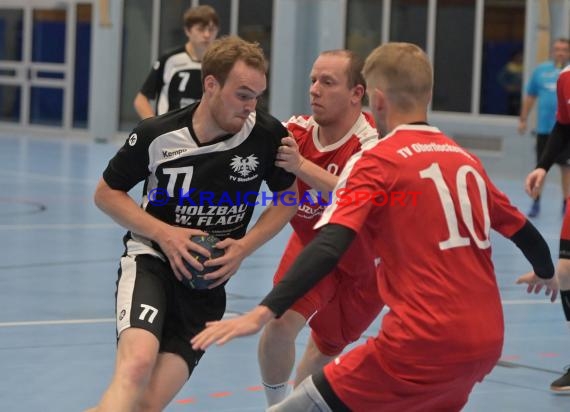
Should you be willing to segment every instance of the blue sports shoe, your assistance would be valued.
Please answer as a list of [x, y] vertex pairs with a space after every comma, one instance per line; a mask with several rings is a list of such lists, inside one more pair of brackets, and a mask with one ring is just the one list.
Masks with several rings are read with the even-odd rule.
[[528, 213], [527, 214], [528, 217], [533, 218], [537, 217], [539, 215], [540, 211], [540, 204], [538, 201], [534, 201]]

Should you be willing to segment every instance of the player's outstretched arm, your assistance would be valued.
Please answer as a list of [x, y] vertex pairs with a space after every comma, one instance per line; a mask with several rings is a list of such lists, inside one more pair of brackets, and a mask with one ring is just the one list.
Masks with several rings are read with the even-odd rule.
[[541, 168], [537, 168], [528, 174], [525, 180], [525, 191], [531, 198], [536, 199], [540, 195], [545, 179], [547, 173], [545, 169]]
[[208, 322], [205, 329], [191, 340], [192, 346], [194, 350], [205, 350], [214, 343], [222, 345], [237, 337], [252, 335], [260, 331], [265, 324], [276, 316], [266, 306], [256, 306], [251, 312], [233, 319], [212, 322]]
[[561, 123], [557, 121], [554, 126], [548, 138], [546, 146], [536, 167], [527, 177], [525, 181], [525, 192], [535, 199], [541, 192], [545, 177], [548, 171], [553, 164], [560, 153], [566, 150], [568, 144], [570, 144], [570, 125]]
[[549, 279], [544, 279], [539, 277], [533, 272], [529, 272], [517, 278], [516, 284], [527, 284], [527, 293], [533, 293], [538, 294], [545, 287], [545, 295], [550, 297], [551, 302], [555, 302], [559, 288], [557, 275]]
[[517, 280], [517, 284], [528, 284], [527, 292], [532, 293], [539, 293], [542, 288], [546, 286], [546, 294], [550, 295], [552, 302], [556, 299], [558, 288], [558, 284], [553, 264], [548, 246], [545, 240], [535, 227], [527, 220], [522, 228], [510, 238], [523, 253], [532, 266], [534, 270], [522, 276]]
[[191, 274], [182, 263], [184, 259], [198, 270], [202, 270], [203, 266], [192, 257], [190, 250], [204, 255], [209, 255], [209, 251], [189, 239], [194, 235], [207, 235], [202, 230], [174, 227], [154, 217], [140, 208], [138, 204], [124, 191], [111, 188], [102, 177], [98, 184], [94, 196], [95, 204], [116, 222], [127, 229], [157, 242], [167, 257], [176, 276], [181, 280], [183, 276], [191, 278]]
[[525, 134], [527, 130], [527, 122], [528, 116], [534, 105], [537, 97], [530, 95], [526, 95], [523, 100], [522, 108], [520, 114], [519, 118], [518, 131], [521, 135]]
[[270, 320], [276, 316], [280, 316], [296, 301], [332, 270], [352, 242], [356, 234], [353, 230], [338, 224], [328, 224], [323, 227], [316, 237], [301, 253], [282, 279], [263, 300], [260, 305], [247, 314], [238, 318], [223, 321], [207, 323], [207, 328], [191, 340], [195, 349], [203, 349], [215, 342], [222, 344], [235, 337], [249, 335], [257, 332]]

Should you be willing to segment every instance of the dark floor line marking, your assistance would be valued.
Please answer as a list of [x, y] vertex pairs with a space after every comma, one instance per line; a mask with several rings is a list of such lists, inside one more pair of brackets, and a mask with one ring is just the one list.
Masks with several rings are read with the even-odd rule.
[[0, 216], [13, 216], [30, 215], [45, 212], [43, 211], [47, 210], [47, 205], [40, 202], [30, 200], [20, 199], [16, 199], [0, 197], [0, 202], [15, 204], [32, 206], [35, 209], [24, 211], [20, 211], [0, 212]]

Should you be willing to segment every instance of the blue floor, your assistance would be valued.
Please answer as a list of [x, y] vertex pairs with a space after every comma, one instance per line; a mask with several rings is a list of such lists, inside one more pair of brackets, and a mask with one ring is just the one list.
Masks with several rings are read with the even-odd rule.
[[[124, 231], [94, 207], [91, 196], [99, 176], [117, 147], [113, 145], [83, 143], [77, 141], [0, 136], [0, 247], [2, 254], [0, 266], [0, 365], [2, 376], [0, 383], [0, 411], [80, 411], [97, 403], [111, 376], [115, 352], [114, 289], [118, 259], [122, 251], [121, 239]], [[542, 296], [528, 296], [523, 288], [514, 284], [516, 277], [530, 269], [522, 255], [514, 245], [497, 235], [494, 239], [494, 259], [504, 304], [506, 323], [506, 338], [502, 362], [472, 394], [465, 411], [504, 411], [531, 412], [570, 411], [570, 396], [555, 396], [548, 391], [548, 384], [561, 374], [563, 367], [570, 362], [570, 332], [565, 324], [560, 303], [551, 304]], [[210, 350], [202, 360], [194, 375], [166, 411], [263, 411], [265, 402], [261, 389], [256, 357], [257, 337], [249, 337]], [[273, 272], [288, 235], [287, 229], [245, 261], [239, 272], [229, 284], [228, 312], [239, 313], [252, 308], [269, 289]], [[561, 198], [556, 179], [550, 179], [543, 196], [543, 213], [533, 221], [546, 238], [555, 257], [561, 221]], [[522, 189], [523, 174], [517, 178], [491, 174], [497, 185], [509, 195], [515, 204], [525, 211], [530, 203]], [[303, 350], [307, 336], [306, 329], [297, 343], [299, 351]], [[379, 318], [369, 329], [368, 334], [375, 335], [379, 325]]]

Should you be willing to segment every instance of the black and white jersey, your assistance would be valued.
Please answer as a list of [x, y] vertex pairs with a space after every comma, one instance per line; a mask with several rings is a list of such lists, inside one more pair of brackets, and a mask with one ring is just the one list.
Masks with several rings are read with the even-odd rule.
[[153, 65], [153, 67], [141, 89], [140, 92], [150, 100], [156, 100], [156, 114], [160, 115], [172, 110], [187, 106], [201, 99], [202, 94], [201, 69], [201, 63], [192, 59], [184, 47], [180, 47], [160, 57]]
[[[103, 178], [111, 188], [127, 192], [139, 182], [145, 181], [141, 207], [153, 216], [171, 225], [201, 229], [222, 239], [227, 237], [241, 238], [246, 232], [262, 182], [266, 182], [272, 192], [284, 191], [294, 183], [295, 176], [274, 165], [281, 138], [287, 135], [287, 131], [279, 121], [263, 111], [252, 112], [239, 133], [232, 135], [227, 135], [207, 144], [202, 144], [197, 140], [192, 127], [192, 117], [198, 103], [173, 111], [161, 116], [144, 120], [136, 127], [123, 146], [111, 160], [103, 174]], [[157, 255], [158, 246], [139, 235], [129, 232], [125, 239], [128, 252], [132, 254], [150, 253]], [[273, 193], [260, 193], [270, 200]]]

